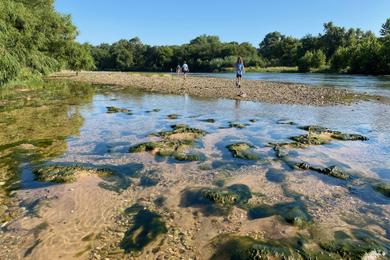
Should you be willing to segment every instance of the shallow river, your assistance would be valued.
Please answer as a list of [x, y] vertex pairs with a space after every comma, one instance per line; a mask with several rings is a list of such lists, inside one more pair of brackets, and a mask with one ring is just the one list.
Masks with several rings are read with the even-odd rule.
[[[373, 255], [384, 258], [390, 249], [390, 198], [378, 191], [377, 186], [390, 180], [390, 105], [365, 102], [348, 106], [319, 107], [296, 105], [280, 105], [229, 100], [203, 99], [186, 96], [165, 95], [116, 90], [106, 87], [79, 86], [66, 83], [48, 83], [48, 89], [2, 91], [0, 107], [0, 161], [3, 204], [9, 209], [23, 207], [12, 222], [9, 216], [0, 234], [1, 245], [0, 259], [26, 256], [34, 259], [78, 257], [96, 259], [100, 257], [119, 258], [134, 256], [153, 259], [168, 257], [207, 259], [245, 258], [267, 252], [272, 256], [289, 255], [295, 258], [321, 256], [327, 259]], [[161, 140], [152, 134], [170, 130], [173, 124], [183, 124], [207, 132], [187, 149], [188, 153], [199, 155], [196, 161], [180, 161], [172, 156], [154, 155], [150, 152], [129, 153], [129, 148], [143, 142]], [[389, 94], [390, 83], [376, 78], [345, 77], [312, 75], [310, 79], [297, 74], [247, 74], [248, 78], [335, 85], [373, 93]], [[117, 177], [100, 179], [89, 175], [76, 183], [55, 185], [35, 180], [33, 170], [46, 165], [77, 165], [81, 167], [104, 168], [113, 171]], [[369, 139], [364, 141], [327, 140], [327, 144], [296, 147], [286, 145], [285, 156], [279, 156], [273, 144], [292, 143], [291, 137], [308, 134], [302, 126], [317, 125], [345, 133], [358, 134]], [[149, 210], [145, 221], [162, 221], [166, 227], [158, 232], [137, 218], [143, 218], [141, 212], [128, 224], [122, 214], [136, 202]], [[249, 150], [256, 160], [235, 158], [226, 146], [244, 141], [254, 146]], [[300, 163], [323, 169], [335, 166], [349, 177], [340, 179], [320, 171], [296, 167]], [[239, 197], [229, 201], [205, 195], [208, 191], [231, 192], [236, 189], [230, 187], [240, 187]], [[129, 233], [138, 236], [130, 245], [123, 242]], [[107, 113], [107, 107], [121, 108], [115, 113]], [[143, 229], [131, 229], [132, 225], [140, 225]], [[227, 246], [233, 251], [223, 250]], [[146, 235], [141, 232], [150, 229]]]

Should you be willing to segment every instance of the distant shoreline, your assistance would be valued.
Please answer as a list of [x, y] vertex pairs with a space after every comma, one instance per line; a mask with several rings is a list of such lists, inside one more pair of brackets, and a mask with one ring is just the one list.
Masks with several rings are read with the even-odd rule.
[[240, 90], [235, 87], [233, 79], [225, 79], [209, 77], [188, 77], [186, 81], [181, 77], [173, 74], [161, 73], [139, 73], [117, 72], [80, 72], [77, 76], [75, 72], [65, 71], [50, 75], [49, 79], [58, 80], [69, 80], [78, 82], [117, 86], [151, 92], [174, 94], [188, 94], [192, 96], [216, 98], [222, 98], [264, 102], [278, 104], [292, 104], [322, 106], [345, 104], [361, 101], [380, 100], [382, 97], [371, 96], [358, 93], [345, 89], [326, 87], [313, 87], [308, 85], [302, 84], [263, 81], [257, 80], [244, 80], [242, 89], [246, 95], [245, 97], [238, 96]]

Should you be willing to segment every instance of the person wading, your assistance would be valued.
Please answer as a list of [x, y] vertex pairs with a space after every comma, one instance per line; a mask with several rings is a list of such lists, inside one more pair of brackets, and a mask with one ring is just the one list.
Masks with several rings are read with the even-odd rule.
[[241, 89], [241, 82], [244, 72], [245, 74], [245, 70], [244, 63], [242, 57], [238, 57], [237, 61], [234, 67], [235, 67], [236, 75], [236, 87], [240, 89], [239, 97], [240, 96], [245, 96], [245, 94]]
[[185, 62], [187, 61], [185, 61], [182, 67], [182, 72], [184, 75], [184, 79], [186, 79], [187, 75], [188, 72], [189, 74], [189, 67], [187, 63]]

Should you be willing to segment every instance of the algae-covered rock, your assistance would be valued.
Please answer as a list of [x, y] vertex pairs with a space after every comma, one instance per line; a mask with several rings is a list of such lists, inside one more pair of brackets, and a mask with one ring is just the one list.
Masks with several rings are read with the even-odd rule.
[[337, 132], [332, 132], [332, 138], [339, 140], [346, 141], [365, 141], [370, 140], [366, 137], [358, 134], [352, 134]]
[[248, 218], [253, 219], [264, 218], [272, 216], [277, 215], [283, 218], [287, 223], [295, 225], [301, 227], [305, 225], [311, 221], [312, 217], [308, 214], [307, 209], [303, 202], [299, 201], [284, 203], [279, 203], [272, 206], [263, 204], [250, 208], [248, 212]]
[[328, 134], [333, 139], [341, 140], [346, 141], [365, 141], [369, 140], [367, 137], [357, 134], [343, 133], [339, 131], [335, 131], [325, 127], [314, 125], [311, 125], [307, 126], [301, 127], [302, 130], [305, 130], [311, 133], [320, 134]]
[[200, 120], [203, 122], [210, 123], [214, 123], [217, 121], [215, 119], [209, 118], [210, 119], [206, 119]]
[[77, 166], [60, 166], [56, 165], [54, 166], [50, 166], [37, 169], [33, 171], [37, 181], [45, 182], [62, 183], [69, 183], [73, 182], [77, 180], [77, 176], [83, 174], [90, 175], [95, 174], [102, 177], [114, 175], [111, 171], [106, 169], [100, 169], [88, 168]]
[[215, 203], [225, 205], [236, 205], [243, 204], [247, 203], [250, 198], [252, 198], [252, 194], [251, 191], [248, 186], [241, 184], [235, 184], [225, 188], [203, 189], [202, 191], [203, 197]]
[[336, 178], [344, 180], [346, 180], [350, 178], [350, 174], [341, 169], [337, 166], [332, 166], [324, 168], [320, 167], [312, 166], [306, 162], [296, 162], [294, 163], [294, 167], [295, 169], [306, 170], [310, 170], [315, 171], [322, 174], [330, 176]]
[[247, 204], [248, 200], [253, 197], [251, 191], [248, 186], [241, 184], [235, 184], [225, 188], [204, 188], [189, 190], [184, 190], [182, 198], [181, 205], [185, 207], [199, 207], [203, 209], [203, 213], [207, 215], [227, 215], [231, 210], [233, 206], [237, 206], [241, 207]]
[[327, 144], [330, 142], [329, 139], [324, 137], [320, 135], [314, 134], [307, 134], [309, 135], [304, 135], [296, 136], [289, 138], [294, 141], [295, 141], [296, 144], [305, 146], [306, 145], [322, 145]]
[[132, 220], [132, 225], [125, 234], [124, 237], [120, 243], [120, 247], [125, 250], [126, 253], [138, 252], [144, 249], [147, 245], [156, 240], [163, 234], [167, 233], [167, 229], [165, 223], [160, 215], [156, 213], [144, 208], [137, 204], [136, 204], [126, 210], [124, 214], [127, 214]]
[[381, 193], [385, 196], [388, 197], [390, 197], [390, 183], [381, 182], [381, 183], [375, 185], [374, 187], [377, 191]]
[[167, 115], [167, 119], [173, 120], [178, 119], [179, 115], [175, 114], [169, 114], [171, 115]]
[[163, 131], [152, 135], [162, 138], [160, 141], [148, 142], [143, 143], [130, 147], [129, 152], [132, 153], [151, 152], [152, 154], [164, 157], [172, 157], [180, 161], [201, 161], [205, 159], [205, 157], [203, 154], [194, 152], [188, 152], [194, 145], [196, 140], [206, 135], [206, 132], [202, 130], [194, 128], [191, 128], [186, 125], [180, 124], [176, 125], [171, 125], [172, 131]]
[[242, 129], [246, 127], [248, 125], [246, 124], [234, 122], [229, 122], [229, 128], [233, 128]]
[[237, 201], [239, 196], [235, 193], [225, 190], [210, 189], [206, 189], [202, 191], [202, 194], [204, 198], [211, 201], [211, 202], [223, 205], [234, 205]]
[[255, 160], [259, 159], [259, 156], [254, 152], [251, 150], [255, 147], [252, 145], [244, 142], [240, 142], [238, 143], [232, 144], [227, 146], [226, 148], [230, 151], [233, 157], [248, 160]]
[[342, 259], [371, 259], [369, 258], [363, 258], [371, 255], [375, 255], [376, 257], [372, 259], [382, 260], [387, 259], [386, 256], [389, 249], [381, 242], [375, 241], [375, 239], [356, 240], [350, 239], [344, 239], [342, 240], [335, 240], [328, 242], [324, 243], [320, 243], [321, 249], [327, 252], [338, 256]]
[[256, 240], [250, 237], [244, 236], [221, 235], [215, 239], [214, 244], [216, 244], [217, 250], [211, 259], [226, 259], [249, 260], [265, 259], [280, 260], [298, 260], [303, 259], [298, 250], [297, 250], [291, 245], [289, 243], [282, 240], [276, 240], [268, 241]]
[[317, 170], [319, 172], [329, 176], [331, 176], [339, 179], [346, 180], [350, 177], [350, 175], [338, 167], [336, 166], [333, 166], [329, 167], [321, 169], [314, 169]]
[[107, 107], [106, 106], [107, 112], [108, 113], [129, 113], [130, 111], [130, 110], [123, 108], [119, 108], [111, 106]]

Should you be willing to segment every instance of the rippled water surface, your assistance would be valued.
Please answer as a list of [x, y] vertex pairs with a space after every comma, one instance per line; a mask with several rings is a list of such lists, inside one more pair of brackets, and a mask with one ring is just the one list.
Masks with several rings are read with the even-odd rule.
[[[167, 233], [176, 228], [189, 235], [191, 249], [183, 249], [182, 255], [193, 256], [220, 234], [231, 234], [269, 240], [282, 239], [288, 237], [304, 236], [306, 228], [313, 233], [311, 238], [317, 241], [321, 235], [313, 235], [319, 226], [330, 232], [344, 232], [351, 239], [363, 240], [362, 234], [380, 244], [384, 252], [389, 249], [385, 246], [390, 240], [390, 199], [374, 189], [377, 183], [390, 181], [390, 109], [389, 105], [367, 102], [346, 106], [319, 107], [296, 105], [284, 105], [217, 99], [205, 99], [184, 96], [143, 93], [106, 87], [81, 86], [67, 83], [50, 83], [47, 88], [7, 90], [3, 90], [0, 106], [0, 158], [2, 195], [5, 205], [11, 190], [22, 190], [28, 194], [36, 189], [50, 187], [48, 183], [35, 182], [32, 170], [37, 166], [55, 164], [110, 168], [122, 177], [109, 185], [98, 185], [103, 189], [110, 187], [112, 191], [125, 190], [130, 194], [126, 201], [142, 201], [161, 214], [163, 219], [169, 223]], [[301, 127], [307, 125], [317, 125], [346, 133], [358, 134], [367, 137], [368, 141], [349, 141], [331, 140], [330, 144], [287, 149], [288, 157], [318, 167], [337, 166], [351, 176], [348, 180], [341, 180], [315, 171], [296, 169], [278, 157], [272, 144], [291, 142], [291, 137], [307, 134]], [[184, 124], [207, 132], [190, 150], [204, 155], [200, 161], [182, 162], [170, 157], [155, 156], [148, 152], [140, 153], [129, 153], [129, 148], [143, 142], [157, 140], [152, 134], [169, 130], [173, 124]], [[252, 191], [251, 200], [236, 205], [229, 218], [220, 218], [193, 198], [202, 193], [192, 189], [221, 186], [228, 188], [235, 184], [244, 184]], [[380, 86], [380, 78], [355, 78], [315, 75], [307, 76], [280, 74], [274, 75], [247, 74], [252, 78], [310, 83], [333, 84], [376, 93], [387, 93], [389, 86], [387, 82]], [[260, 159], [252, 161], [233, 157], [226, 146], [238, 142], [246, 142], [253, 145], [253, 151]], [[302, 210], [307, 213], [312, 226], [293, 229], [286, 215], [291, 207]], [[131, 175], [136, 171], [152, 171], [160, 172], [158, 185], [145, 178], [137, 182], [138, 175]], [[167, 238], [161, 245], [161, 250], [154, 253], [165, 255], [176, 242]], [[49, 246], [41, 241], [31, 255], [39, 258]], [[104, 256], [107, 243], [97, 238], [99, 245], [98, 253]], [[107, 107], [127, 109], [117, 113], [107, 113]], [[214, 248], [202, 257], [221, 254]], [[282, 216], [276, 223], [266, 222], [273, 216]], [[169, 222], [166, 216], [177, 216], [177, 221]], [[243, 124], [243, 128], [230, 127], [231, 123]], [[171, 114], [177, 115], [177, 119], [168, 119]], [[153, 203], [159, 198], [163, 204]], [[327, 248], [321, 247], [328, 252], [334, 252]], [[123, 203], [124, 199], [116, 198]]]

